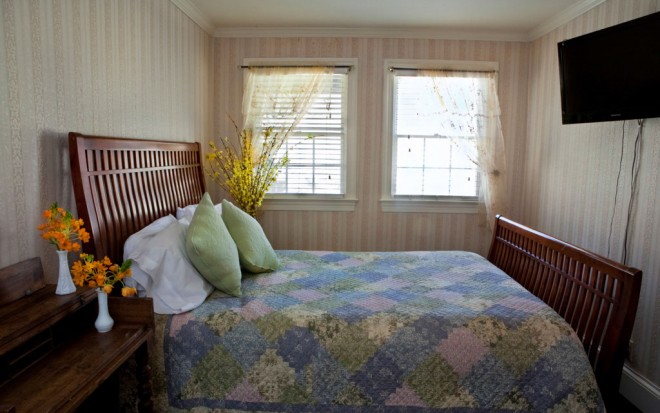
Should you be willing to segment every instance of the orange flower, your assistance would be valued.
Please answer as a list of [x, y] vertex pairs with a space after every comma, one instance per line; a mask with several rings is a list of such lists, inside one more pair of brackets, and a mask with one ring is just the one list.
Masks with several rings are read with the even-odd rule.
[[59, 250], [78, 252], [82, 245], [77, 241], [88, 242], [90, 237], [89, 233], [83, 228], [83, 219], [75, 219], [71, 213], [58, 206], [57, 203], [53, 203], [49, 209], [44, 211], [43, 216], [46, 222], [38, 226], [37, 229], [42, 232], [41, 236], [55, 246]]
[[137, 295], [137, 291], [135, 288], [131, 287], [123, 287], [122, 290], [122, 296], [127, 297], [135, 296]]
[[127, 287], [124, 286], [123, 278], [131, 276], [131, 270], [132, 260], [126, 260], [121, 266], [112, 263], [108, 257], [104, 257], [103, 260], [95, 260], [93, 255], [81, 253], [80, 260], [74, 263], [71, 269], [72, 276], [75, 284], [82, 286], [86, 283], [90, 287], [94, 288], [99, 287], [109, 294], [117, 282], [121, 283], [124, 287], [122, 289], [122, 295], [125, 295], [131, 291], [124, 291]]

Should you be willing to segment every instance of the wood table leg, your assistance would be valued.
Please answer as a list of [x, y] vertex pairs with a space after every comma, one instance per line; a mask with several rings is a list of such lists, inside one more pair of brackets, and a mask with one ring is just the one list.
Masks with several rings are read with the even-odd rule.
[[148, 343], [144, 342], [135, 353], [137, 365], [138, 393], [139, 401], [139, 412], [146, 413], [152, 413], [153, 411], [152, 393], [151, 382], [151, 369], [149, 365], [148, 347]]

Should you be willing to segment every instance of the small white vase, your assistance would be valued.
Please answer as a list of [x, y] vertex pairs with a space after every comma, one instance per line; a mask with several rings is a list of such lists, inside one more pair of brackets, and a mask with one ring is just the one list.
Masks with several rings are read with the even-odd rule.
[[59, 295], [64, 295], [74, 293], [76, 290], [69, 268], [68, 257], [68, 251], [64, 250], [57, 250], [59, 261], [59, 272], [57, 285], [55, 293]]
[[95, 327], [99, 333], [104, 333], [110, 331], [114, 325], [114, 321], [111, 317], [109, 313], [108, 306], [108, 296], [101, 288], [97, 289], [98, 303], [99, 310], [98, 312], [98, 316], [95, 322]]

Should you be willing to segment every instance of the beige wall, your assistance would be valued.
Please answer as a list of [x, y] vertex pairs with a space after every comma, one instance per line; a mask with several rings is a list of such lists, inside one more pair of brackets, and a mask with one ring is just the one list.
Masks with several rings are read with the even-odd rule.
[[50, 279], [54, 282], [55, 254], [51, 246], [40, 238], [36, 229], [41, 219], [41, 212], [54, 201], [67, 208], [75, 208], [70, 175], [66, 136], [69, 131], [107, 135], [164, 139], [198, 140], [209, 135], [211, 127], [212, 39], [168, 0], [2, 0], [0, 7], [0, 267], [34, 256], [41, 256]]
[[[357, 102], [358, 110], [357, 119], [349, 120], [357, 122], [357, 143], [358, 172], [356, 177], [358, 203], [355, 212], [328, 212], [266, 211], [261, 221], [268, 236], [277, 249], [374, 250], [409, 250], [464, 249], [486, 254], [491, 235], [478, 226], [476, 215], [464, 214], [413, 213], [384, 213], [380, 211], [381, 184], [384, 98], [383, 93], [385, 59], [427, 59], [489, 61], [499, 62], [499, 92], [503, 115], [502, 120], [504, 136], [510, 161], [508, 173], [512, 178], [521, 176], [521, 165], [524, 152], [528, 62], [528, 47], [527, 43], [501, 42], [357, 38], [215, 38], [216, 83], [215, 96], [215, 138], [233, 133], [226, 115], [241, 120], [242, 72], [238, 67], [245, 58], [269, 58], [274, 57], [297, 58], [356, 58], [358, 79]], [[510, 188], [512, 193], [522, 184], [515, 179]], [[220, 192], [212, 187], [216, 199], [220, 199]]]
[[[525, 157], [525, 181], [521, 207], [524, 222], [551, 234], [617, 260], [622, 260], [622, 246], [630, 189], [633, 150], [637, 129], [637, 121], [601, 123], [578, 125], [561, 125], [557, 55], [557, 42], [654, 12], [656, 8], [656, 0], [610, 0], [532, 43], [531, 58], [527, 151]], [[633, 334], [632, 367], [654, 382], [660, 385], [660, 207], [660, 118], [647, 120], [643, 130], [638, 194], [635, 198], [627, 264], [644, 270], [641, 298]], [[618, 199], [615, 204], [616, 185], [624, 133], [622, 170], [618, 190]], [[612, 221], [612, 234], [610, 243], [610, 225]]]

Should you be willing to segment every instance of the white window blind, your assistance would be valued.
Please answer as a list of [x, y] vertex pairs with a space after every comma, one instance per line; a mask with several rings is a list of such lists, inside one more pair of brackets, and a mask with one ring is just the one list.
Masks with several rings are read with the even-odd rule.
[[[442, 108], [431, 78], [419, 75], [403, 75], [395, 74], [393, 88], [393, 145], [392, 192], [393, 196], [477, 197], [479, 185], [478, 167], [473, 161], [476, 155], [476, 128], [469, 124], [469, 120], [454, 116]], [[443, 87], [451, 91], [453, 87], [460, 88], [467, 78], [448, 78], [442, 78]]]
[[[331, 90], [316, 97], [305, 115], [290, 134], [277, 155], [282, 156], [288, 153], [289, 163], [279, 174], [277, 180], [268, 191], [269, 194], [320, 194], [343, 195], [345, 191], [345, 157], [347, 74], [343, 73], [334, 73]], [[290, 119], [283, 119], [277, 108], [291, 106], [295, 99], [293, 95], [287, 103], [287, 97], [283, 97], [273, 104], [273, 113], [264, 115], [261, 120], [261, 126], [266, 127], [290, 123]], [[295, 75], [300, 77], [304, 83], [304, 75]]]

